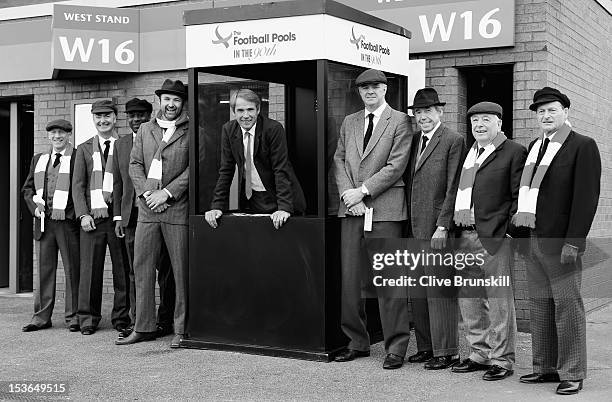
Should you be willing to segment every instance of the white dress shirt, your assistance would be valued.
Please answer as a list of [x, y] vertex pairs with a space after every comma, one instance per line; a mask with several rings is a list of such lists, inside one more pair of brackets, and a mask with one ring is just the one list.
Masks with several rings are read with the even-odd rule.
[[243, 142], [245, 162], [245, 173], [246, 171], [246, 164], [250, 162], [251, 168], [251, 187], [253, 191], [266, 191], [254, 163], [254, 147], [256, 128], [256, 123], [248, 130], [251, 134], [250, 151], [251, 159], [246, 161], [247, 152], [248, 136], [244, 134], [248, 131], [241, 127], [240, 126], [243, 136]]
[[375, 111], [371, 112], [366, 109], [364, 111], [365, 124], [364, 125], [364, 135], [367, 130], [368, 124], [369, 124], [369, 120], [368, 116], [370, 113], [374, 114], [373, 123], [373, 128], [374, 130], [383, 112], [387, 105], [387, 104], [384, 100], [383, 102]]

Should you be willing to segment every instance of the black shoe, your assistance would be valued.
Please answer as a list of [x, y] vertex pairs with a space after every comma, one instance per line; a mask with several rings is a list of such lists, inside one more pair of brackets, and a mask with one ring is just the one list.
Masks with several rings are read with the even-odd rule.
[[170, 344], [170, 347], [173, 348], [179, 348], [180, 346], [181, 341], [184, 339], [184, 335], [182, 334], [175, 334]]
[[547, 373], [543, 374], [539, 373], [532, 373], [527, 375], [522, 376], [519, 378], [519, 382], [532, 384], [538, 383], [560, 382], [559, 374], [555, 373]]
[[389, 353], [385, 358], [383, 365], [383, 369], [397, 369], [402, 367], [404, 362], [404, 357], [397, 355]]
[[513, 375], [514, 371], [511, 369], [507, 369], [497, 365], [493, 365], [483, 376], [483, 380], [488, 381], [492, 381], [501, 380]]
[[117, 332], [121, 333], [125, 332], [125, 331], [129, 326], [129, 324], [119, 323], [121, 324], [118, 324], [114, 327]]
[[559, 385], [557, 388], [556, 393], [562, 395], [570, 395], [578, 393], [583, 387], [583, 380], [572, 381], [564, 380]]
[[158, 324], [156, 333], [157, 337], [163, 337], [174, 333], [174, 330], [172, 325], [162, 325]]
[[49, 328], [53, 325], [49, 322], [40, 326], [33, 324], [28, 324], [22, 327], [22, 331], [25, 332], [31, 332]]
[[466, 373], [484, 370], [489, 370], [492, 366], [478, 363], [468, 358], [459, 364], [454, 366], [451, 371], [457, 373]]
[[431, 351], [419, 351], [419, 352], [413, 355], [408, 358], [408, 362], [413, 363], [421, 363], [426, 362], [432, 358], [433, 356], [433, 352]]
[[79, 324], [71, 324], [68, 326], [68, 330], [71, 332], [76, 332], [80, 331], [80, 327]]
[[460, 362], [459, 355], [448, 355], [446, 356], [441, 356], [432, 358], [424, 364], [424, 368], [428, 370], [436, 370], [445, 369], [451, 367]]
[[97, 328], [90, 326], [87, 327], [81, 328], [81, 334], [84, 335], [91, 335], [95, 333]]
[[351, 361], [357, 358], [370, 356], [370, 352], [368, 351], [360, 351], [349, 349], [346, 350], [338, 354], [334, 359], [334, 361], [339, 362], [346, 362]]
[[140, 342], [151, 341], [156, 339], [156, 332], [139, 332], [133, 331], [128, 337], [116, 340], [115, 343], [117, 345], [125, 345], [132, 344]]
[[121, 332], [119, 333], [118, 338], [119, 339], [127, 338], [133, 331], [134, 329], [134, 325], [131, 324]]

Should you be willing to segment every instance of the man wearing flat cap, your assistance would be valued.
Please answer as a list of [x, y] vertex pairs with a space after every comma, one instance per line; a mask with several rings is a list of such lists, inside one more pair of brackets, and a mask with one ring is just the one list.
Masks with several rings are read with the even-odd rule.
[[[336, 357], [336, 361], [343, 362], [370, 355], [370, 341], [366, 326], [364, 302], [361, 296], [362, 289], [371, 276], [371, 266], [365, 248], [365, 238], [376, 237], [399, 238], [402, 234], [402, 223], [407, 217], [403, 180], [402, 176], [407, 164], [410, 147], [410, 133], [406, 114], [393, 109], [386, 103], [387, 79], [381, 71], [370, 69], [360, 74], [355, 81], [365, 109], [345, 117], [340, 130], [337, 147], [334, 157], [334, 172], [340, 199], [338, 215], [341, 219], [341, 263], [342, 281], [341, 326], [350, 341], [347, 349]], [[396, 369], [402, 367], [410, 336], [408, 307], [405, 287], [386, 288], [376, 287], [386, 355], [383, 365], [383, 369]], [[365, 216], [371, 214], [371, 219]]]
[[170, 347], [179, 347], [185, 332], [187, 293], [188, 253], [188, 215], [189, 153], [188, 116], [186, 111], [187, 89], [181, 81], [166, 79], [161, 88], [155, 91], [160, 100], [160, 110], [155, 118], [141, 125], [135, 138], [131, 153], [129, 172], [136, 194], [138, 206], [138, 221], [135, 234], [134, 268], [136, 293], [136, 320], [134, 330], [128, 337], [115, 341], [117, 345], [133, 344], [137, 342], [153, 340], [158, 335], [155, 314], [155, 269], [161, 256], [162, 244], [167, 248], [175, 281], [174, 335]]
[[[461, 164], [464, 155], [465, 143], [464, 138], [441, 122], [445, 102], [441, 102], [435, 89], [427, 87], [416, 92], [413, 105], [408, 108], [413, 109], [417, 124], [420, 131], [413, 137], [410, 158], [404, 177], [408, 210], [408, 222], [406, 226], [406, 235], [420, 241], [424, 250], [446, 250], [449, 230], [451, 226]], [[458, 362], [458, 305], [455, 294], [437, 294], [441, 289], [417, 286], [410, 289], [410, 294], [418, 352], [408, 358], [411, 363], [425, 363], [424, 369], [444, 369]], [[416, 276], [434, 275], [440, 278], [447, 278], [455, 274], [448, 267], [424, 267], [420, 265], [413, 271]]]
[[49, 152], [35, 154], [32, 159], [29, 173], [22, 189], [22, 194], [29, 210], [35, 218], [35, 229], [34, 238], [37, 242], [39, 272], [34, 301], [34, 313], [30, 322], [21, 329], [25, 332], [34, 331], [51, 327], [52, 323], [51, 319], [55, 302], [56, 274], [59, 250], [63, 263], [65, 278], [65, 309], [64, 320], [70, 331], [74, 332], [79, 330], [77, 311], [79, 276], [79, 226], [76, 220], [72, 198], [71, 183], [74, 167], [73, 146], [70, 142], [73, 127], [69, 121], [59, 119], [48, 122], [46, 129], [51, 146]]
[[[126, 109], [127, 121], [132, 133], [121, 137], [115, 142], [114, 165], [115, 178], [114, 183], [113, 197], [115, 228], [116, 235], [124, 240], [127, 251], [130, 270], [130, 313], [132, 322], [125, 332], [120, 333], [118, 337], [126, 337], [132, 332], [135, 321], [135, 310], [136, 306], [134, 272], [133, 267], [135, 234], [138, 215], [138, 211], [133, 183], [129, 175], [129, 168], [130, 156], [134, 140], [141, 124], [149, 121], [152, 113], [152, 105], [144, 99], [133, 98], [126, 103]], [[158, 281], [160, 292], [160, 303], [157, 316], [158, 337], [173, 333], [172, 324], [173, 320], [175, 295], [174, 288], [174, 281], [169, 260], [166, 249], [162, 246], [162, 256], [158, 264]]]
[[598, 147], [593, 139], [579, 134], [567, 124], [570, 102], [568, 97], [555, 88], [545, 87], [535, 92], [530, 109], [535, 112], [542, 133], [529, 145], [529, 152], [521, 179], [517, 212], [513, 219], [513, 224], [531, 229], [530, 250], [527, 259], [527, 275], [530, 299], [530, 319], [533, 353], [533, 373], [521, 377], [520, 381], [526, 383], [560, 382], [556, 390], [557, 394], [575, 394], [581, 390], [586, 376], [586, 324], [584, 306], [580, 291], [582, 272], [582, 256], [585, 249], [586, 239], [597, 209], [600, 190], [601, 162]]
[[462, 167], [454, 209], [454, 222], [459, 233], [456, 248], [457, 252], [481, 257], [476, 262], [456, 272], [466, 279], [508, 278], [507, 283], [489, 286], [483, 289], [479, 286], [467, 284], [460, 289], [459, 304], [471, 353], [468, 358], [452, 368], [454, 373], [464, 373], [486, 370], [482, 378], [488, 381], [501, 380], [513, 374], [513, 366], [515, 361], [516, 321], [510, 261], [512, 255], [509, 240], [511, 236], [510, 217], [516, 213], [520, 179], [527, 152], [523, 146], [508, 139], [502, 131], [502, 106], [491, 102], [481, 102], [472, 106], [467, 113], [475, 140], [466, 157]]
[[126, 252], [121, 240], [115, 236], [113, 220], [113, 183], [115, 174], [113, 161], [114, 147], [116, 135], [117, 108], [112, 100], [102, 100], [94, 103], [91, 109], [93, 122], [98, 134], [79, 145], [77, 149], [72, 188], [76, 215], [80, 220], [80, 269], [79, 300], [78, 305], [80, 330], [83, 335], [91, 335], [97, 330], [101, 317], [101, 310], [104, 266], [107, 245], [110, 252], [112, 267], [114, 298], [113, 308], [111, 314], [111, 323], [118, 332], [124, 331], [130, 323], [129, 312], [129, 269]]

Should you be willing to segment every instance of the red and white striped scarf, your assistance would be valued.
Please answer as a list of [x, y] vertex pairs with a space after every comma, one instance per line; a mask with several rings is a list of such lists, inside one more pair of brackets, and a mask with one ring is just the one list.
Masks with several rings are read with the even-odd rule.
[[108, 206], [112, 201], [113, 181], [113, 153], [115, 137], [109, 137], [110, 142], [109, 151], [104, 173], [102, 169], [102, 154], [100, 149], [99, 139], [97, 135], [93, 139], [93, 167], [90, 182], [90, 188], [91, 210], [93, 218], [105, 218], [109, 217]]
[[[51, 212], [51, 219], [58, 220], [65, 220], [65, 209], [67, 205], [70, 187], [71, 186], [70, 167], [71, 156], [73, 152], [73, 147], [71, 143], [68, 143], [63, 156], [60, 157], [60, 162], [57, 180], [55, 190], [53, 196], [53, 208]], [[45, 211], [45, 201], [43, 197], [46, 172], [48, 163], [53, 153], [53, 149], [48, 153], [43, 153], [39, 158], [35, 167], [34, 176], [34, 184], [36, 192], [32, 199], [36, 203], [40, 211]]]

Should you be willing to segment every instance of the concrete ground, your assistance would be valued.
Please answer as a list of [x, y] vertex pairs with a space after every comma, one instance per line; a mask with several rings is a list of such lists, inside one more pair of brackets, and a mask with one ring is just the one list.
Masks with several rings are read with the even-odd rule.
[[[52, 329], [28, 333], [21, 333], [21, 327], [29, 321], [33, 306], [32, 295], [18, 296], [0, 295], [0, 400], [17, 400], [17, 396], [6, 394], [8, 382], [62, 382], [68, 384], [68, 393], [61, 399], [82, 400], [192, 400], [196, 399], [235, 400], [378, 400], [445, 401], [497, 400], [504, 401], [540, 401], [561, 399], [579, 401], [612, 401], [612, 305], [588, 315], [587, 329], [589, 368], [584, 390], [575, 396], [562, 397], [554, 395], [556, 384], [527, 385], [519, 383], [518, 376], [531, 372], [530, 334], [520, 333], [517, 348], [517, 363], [514, 376], [502, 381], [486, 382], [480, 379], [482, 373], [456, 374], [449, 371], [425, 371], [420, 364], [407, 364], [399, 370], [388, 371], [381, 368], [384, 352], [381, 343], [374, 345], [371, 356], [348, 363], [323, 363], [207, 350], [169, 349], [170, 336], [155, 341], [120, 347], [113, 344], [117, 334], [109, 323], [110, 300], [105, 300], [100, 331], [92, 336], [71, 333], [64, 327], [62, 317], [63, 303], [57, 302]], [[467, 356], [467, 348], [462, 338], [462, 358]], [[415, 344], [411, 339], [409, 354], [415, 353]]]

